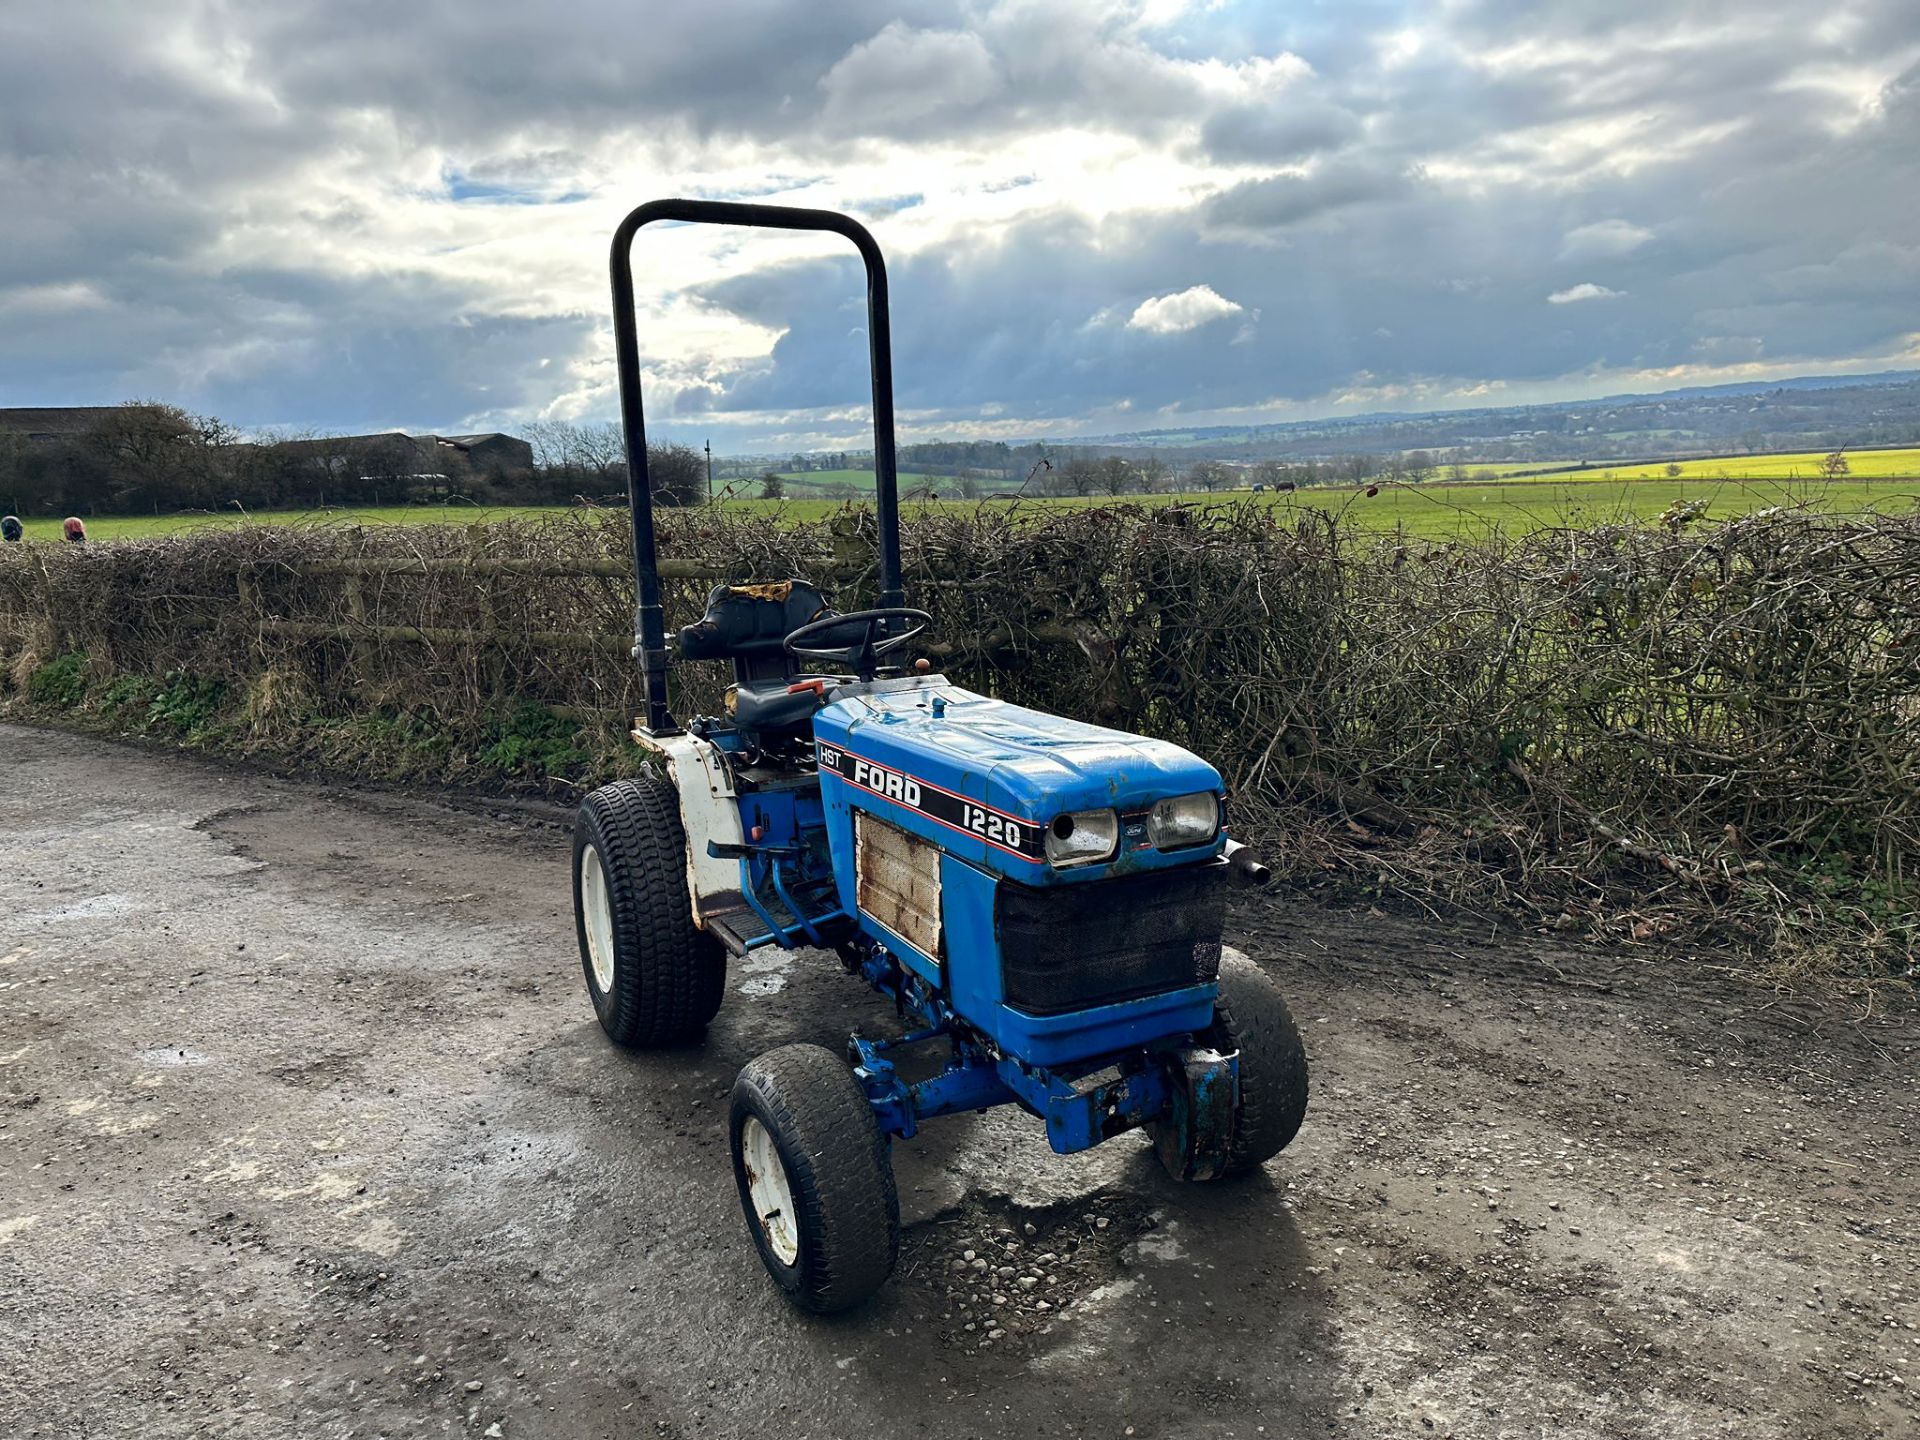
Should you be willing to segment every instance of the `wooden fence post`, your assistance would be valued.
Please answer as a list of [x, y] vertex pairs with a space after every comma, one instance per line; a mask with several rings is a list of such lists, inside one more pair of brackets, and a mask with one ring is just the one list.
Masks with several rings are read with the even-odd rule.
[[375, 650], [363, 637], [367, 627], [367, 610], [360, 574], [350, 571], [345, 577], [345, 595], [350, 626], [355, 636], [350, 648], [355, 676], [355, 688], [364, 694], [372, 690], [372, 658]]

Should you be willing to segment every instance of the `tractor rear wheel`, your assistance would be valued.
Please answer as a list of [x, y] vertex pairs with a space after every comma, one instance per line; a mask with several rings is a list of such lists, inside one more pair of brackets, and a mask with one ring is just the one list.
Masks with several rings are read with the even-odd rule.
[[695, 1039], [718, 1010], [724, 991], [727, 958], [719, 942], [694, 923], [688, 887], [686, 841], [675, 788], [659, 779], [619, 780], [589, 793], [577, 813], [573, 849], [573, 889], [577, 932], [587, 989], [602, 1027], [615, 1042], [627, 1048], [650, 1048]]
[[1222, 954], [1219, 976], [1220, 991], [1211, 1025], [1196, 1037], [1198, 1043], [1224, 1053], [1239, 1051], [1239, 1098], [1234, 1110], [1230, 1138], [1224, 1155], [1197, 1157], [1180, 1155], [1169, 1125], [1152, 1126], [1159, 1156], [1175, 1179], [1198, 1175], [1220, 1180], [1252, 1173], [1291, 1142], [1303, 1121], [1308, 1101], [1308, 1064], [1305, 1051], [1285, 1000], [1274, 982], [1246, 956], [1230, 949]]
[[823, 1047], [798, 1043], [769, 1051], [746, 1065], [733, 1086], [730, 1120], [731, 1151], [742, 1209], [764, 1266], [778, 1287], [801, 1309], [822, 1314], [847, 1310], [871, 1296], [891, 1274], [899, 1252], [899, 1209], [887, 1135], [881, 1128], [863, 1088], [842, 1059]]

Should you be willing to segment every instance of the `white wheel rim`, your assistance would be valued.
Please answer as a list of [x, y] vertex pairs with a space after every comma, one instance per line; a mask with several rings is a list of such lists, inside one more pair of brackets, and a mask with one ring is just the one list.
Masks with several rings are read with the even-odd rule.
[[580, 885], [589, 958], [594, 982], [602, 994], [610, 994], [614, 981], [616, 966], [612, 910], [603, 863], [596, 846], [589, 844], [582, 851]]
[[747, 1174], [749, 1198], [755, 1217], [771, 1251], [783, 1265], [792, 1266], [797, 1262], [799, 1247], [796, 1208], [785, 1170], [771, 1134], [756, 1117], [748, 1115], [742, 1130], [742, 1160]]

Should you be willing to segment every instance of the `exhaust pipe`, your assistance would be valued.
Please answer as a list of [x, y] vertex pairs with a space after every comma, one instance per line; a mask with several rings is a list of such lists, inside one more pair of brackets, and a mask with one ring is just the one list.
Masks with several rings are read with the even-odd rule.
[[1239, 885], [1255, 888], [1266, 886], [1271, 881], [1271, 870], [1249, 847], [1239, 842], [1229, 839], [1225, 848], [1224, 857], [1233, 871], [1231, 876]]

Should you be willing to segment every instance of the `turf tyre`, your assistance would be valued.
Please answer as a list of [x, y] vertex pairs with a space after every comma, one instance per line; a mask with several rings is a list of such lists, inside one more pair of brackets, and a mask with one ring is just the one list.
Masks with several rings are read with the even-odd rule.
[[687, 882], [686, 840], [674, 787], [656, 778], [617, 781], [591, 792], [580, 805], [574, 830], [572, 882], [577, 934], [587, 990], [602, 1028], [615, 1044], [641, 1050], [697, 1039], [716, 1013], [724, 994], [727, 956], [717, 940], [694, 924]]
[[[795, 1044], [768, 1051], [745, 1066], [734, 1084], [730, 1112], [730, 1146], [743, 1214], [768, 1275], [794, 1305], [818, 1315], [848, 1310], [866, 1300], [890, 1277], [898, 1258], [900, 1235], [898, 1198], [891, 1163], [889, 1138], [879, 1125], [864, 1091], [844, 1061], [823, 1046]], [[755, 1174], [749, 1170], [746, 1152], [755, 1141], [764, 1157], [768, 1138], [783, 1171], [777, 1193], [793, 1205], [792, 1219], [765, 1220], [755, 1202]]]
[[[1279, 988], [1256, 964], [1236, 951], [1225, 951], [1221, 960], [1218, 997], [1211, 1025], [1196, 1037], [1198, 1043], [1226, 1053], [1237, 1049], [1240, 1056], [1240, 1089], [1226, 1153], [1207, 1178], [1221, 1180], [1249, 1175], [1279, 1153], [1294, 1139], [1305, 1117], [1309, 1094], [1309, 1073], [1307, 1057], [1296, 1026]], [[1181, 1176], [1165, 1144], [1155, 1146], [1171, 1175]]]

